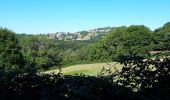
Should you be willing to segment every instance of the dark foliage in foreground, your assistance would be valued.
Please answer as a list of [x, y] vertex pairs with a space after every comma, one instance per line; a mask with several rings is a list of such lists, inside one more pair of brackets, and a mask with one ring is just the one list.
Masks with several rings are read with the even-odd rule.
[[[0, 72], [0, 100], [14, 100], [12, 99], [21, 100], [41, 100], [39, 99], [46, 100], [126, 100], [169, 100], [170, 98], [170, 58], [157, 59], [153, 60], [152, 59], [148, 60], [143, 60], [139, 58], [135, 58], [131, 57], [131, 59], [123, 59], [122, 63], [124, 64], [122, 71], [117, 73], [110, 76], [104, 76], [96, 77], [80, 75], [81, 76], [64, 76], [59, 73], [58, 75], [54, 74], [42, 74], [30, 73], [28, 72], [23, 74], [19, 74], [14, 76], [3, 71]], [[113, 82], [113, 79], [117, 79], [118, 80]]]
[[119, 86], [113, 85], [112, 81], [107, 78], [102, 77], [102, 78], [91, 77], [85, 76], [70, 76], [50, 75], [25, 74], [23, 75], [18, 75], [15, 77], [10, 79], [5, 79], [5, 77], [1, 77], [1, 84], [3, 80], [3, 83], [5, 83], [0, 85], [0, 98], [1, 100], [5, 99], [12, 100], [16, 100], [20, 99], [25, 100], [27, 99], [32, 100], [41, 100], [39, 99], [46, 100], [66, 100], [64, 99], [73, 100], [110, 100], [114, 99], [119, 100], [125, 99], [136, 100], [137, 98], [136, 94], [131, 91], [130, 89], [121, 87]]
[[[155, 58], [157, 59], [148, 59], [142, 60], [141, 58], [137, 57], [130, 57], [130, 59], [121, 59], [123, 60], [122, 62], [124, 66], [121, 72], [119, 72], [113, 76], [118, 77], [118, 81], [116, 83], [120, 84], [125, 87], [129, 87], [133, 89], [134, 91], [138, 91], [139, 94], [149, 98], [152, 100], [170, 100], [170, 58], [168, 57], [164, 57], [161, 59]], [[128, 57], [123, 57], [126, 58]]]

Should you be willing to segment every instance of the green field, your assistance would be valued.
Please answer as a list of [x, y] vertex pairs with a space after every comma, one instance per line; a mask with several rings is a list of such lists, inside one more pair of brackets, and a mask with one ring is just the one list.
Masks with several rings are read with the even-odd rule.
[[[112, 72], [116, 71], [115, 70], [116, 67], [119, 71], [122, 67], [121, 66], [121, 65], [115, 62], [111, 62], [109, 63], [101, 63], [89, 64], [85, 64], [75, 65], [63, 68], [62, 69], [62, 73], [65, 75], [69, 75], [82, 74], [80, 73], [87, 75], [95, 76], [99, 73], [100, 73], [104, 66], [105, 69], [107, 69], [111, 68]], [[59, 71], [59, 69], [52, 69], [54, 70], [50, 70], [43, 73], [56, 73], [56, 75]]]

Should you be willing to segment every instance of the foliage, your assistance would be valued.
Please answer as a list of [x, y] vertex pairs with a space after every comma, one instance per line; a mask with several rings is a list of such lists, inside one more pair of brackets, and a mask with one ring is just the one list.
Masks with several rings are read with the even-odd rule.
[[170, 85], [169, 87], [170, 81], [170, 58], [157, 59], [153, 60], [153, 59], [144, 60], [136, 58], [131, 58], [131, 59], [123, 61], [124, 67], [123, 67], [121, 72], [115, 73], [113, 74], [113, 78], [118, 77], [116, 78], [116, 82], [117, 82], [123, 86], [132, 88], [134, 91], [138, 91], [141, 95], [144, 95], [148, 97], [153, 100], [169, 100], [170, 96]]
[[137, 98], [136, 94], [131, 91], [127, 88], [124, 88], [120, 86], [113, 85], [111, 81], [107, 78], [102, 77], [100, 78], [85, 76], [63, 76], [57, 75], [51, 74], [53, 75], [48, 75], [26, 74], [22, 74], [24, 75], [19, 75], [11, 79], [6, 81], [3, 85], [0, 86], [1, 90], [0, 97], [2, 99], [6, 99], [10, 100], [17, 99], [31, 99], [35, 100], [40, 99], [51, 100], [64, 100], [68, 99], [71, 100], [95, 100], [93, 99], [102, 100], [110, 100], [114, 99], [118, 100], [123, 99], [136, 100]]
[[[73, 48], [67, 47], [70, 44], [57, 44], [58, 41], [52, 40], [43, 35], [32, 35], [28, 36], [22, 35], [18, 36], [19, 42], [19, 46], [16, 38], [14, 33], [6, 29], [0, 29], [0, 95], [0, 99], [46, 99], [54, 99], [87, 100], [87, 99], [94, 100], [94, 99], [101, 100], [123, 99], [138, 100], [169, 100], [170, 96], [170, 86], [169, 88], [170, 80], [170, 58], [156, 59], [143, 59], [150, 56], [150, 50], [169, 50], [169, 40], [170, 24], [166, 23], [164, 26], [158, 29], [153, 32], [148, 28], [142, 25], [133, 25], [129, 27], [119, 27], [112, 30], [110, 34], [97, 43], [86, 46], [77, 43], [74, 47], [74, 43], [70, 46]], [[117, 60], [124, 65], [121, 71], [118, 71], [110, 76], [94, 77], [87, 76], [83, 75], [79, 76], [62, 76], [62, 74], [50, 74], [32, 73], [32, 71], [23, 72], [23, 73], [15, 75], [15, 73], [5, 73], [12, 70], [22, 69], [22, 67], [26, 67], [28, 68], [25, 70], [32, 70], [42, 68], [47, 69], [53, 66], [59, 66], [60, 64], [77, 63], [94, 61], [107, 61], [110, 60]], [[26, 66], [24, 64], [22, 54], [23, 54], [25, 58], [26, 62]], [[89, 44], [87, 41], [85, 44]], [[20, 49], [22, 53], [21, 55]]]
[[4, 70], [8, 72], [12, 71], [16, 71], [22, 69], [24, 66], [24, 60], [22, 55], [20, 51], [21, 51], [21, 47], [19, 45], [17, 40], [15, 36], [15, 33], [7, 29], [1, 28], [0, 29], [0, 70]]
[[[109, 35], [108, 35], [100, 41], [85, 48], [80, 49], [80, 53], [76, 54], [78, 55], [78, 59], [82, 60], [93, 61], [104, 61], [117, 60], [121, 58], [123, 56], [137, 56], [141, 57], [146, 58], [150, 56], [150, 50], [152, 50], [152, 33], [149, 28], [146, 27], [142, 25], [133, 25], [129, 27], [122, 27], [114, 28]], [[82, 52], [83, 50], [83, 54]]]
[[20, 44], [22, 48], [22, 52], [24, 56], [26, 59], [28, 66], [32, 64], [34, 64], [36, 67], [36, 69], [48, 69], [49, 67], [58, 66], [60, 65], [61, 60], [60, 53], [56, 45], [53, 40], [48, 39], [46, 36], [42, 35], [37, 36], [33, 35], [28, 36], [26, 35], [21, 35], [19, 36], [18, 36]]
[[111, 49], [113, 53], [111, 54], [113, 54], [112, 58], [114, 59], [115, 57], [128, 56], [138, 56], [146, 58], [148, 55], [149, 57], [150, 46], [151, 42], [151, 38], [152, 32], [149, 30], [150, 29], [144, 26], [136, 26], [134, 25], [127, 28], [124, 28], [124, 27], [115, 31], [113, 34], [112, 38], [106, 41], [111, 41], [111, 43], [112, 49]]
[[[106, 76], [94, 77], [81, 75], [79, 76], [62, 76], [62, 74], [43, 74], [27, 73], [21, 74], [11, 78], [4, 76], [0, 77], [1, 82], [0, 89], [0, 99], [9, 99], [7, 100], [16, 99], [43, 99], [47, 100], [51, 99], [56, 100], [63, 100], [67, 99], [72, 100], [86, 100], [84, 99], [93, 100], [95, 99], [100, 100], [113, 100], [111, 99], [120, 100], [124, 99], [129, 100], [169, 100], [170, 96], [170, 89], [169, 85], [170, 81], [170, 67], [169, 69], [170, 59], [166, 58], [159, 60], [160, 59], [153, 60], [151, 59], [143, 61], [143, 60], [136, 58], [131, 58], [133, 59], [123, 61], [124, 67], [119, 74], [114, 74], [110, 77], [111, 76]], [[113, 82], [112, 79], [117, 79], [118, 80]], [[138, 90], [134, 92], [131, 90], [137, 90]]]
[[169, 46], [170, 40], [170, 22], [167, 23], [163, 25], [165, 26], [159, 28], [154, 31], [154, 45], [155, 43], [154, 49], [157, 50], [170, 50], [170, 44]]
[[72, 49], [68, 49], [64, 51], [60, 53], [60, 54], [62, 58], [61, 65], [74, 64], [76, 64], [76, 60], [77, 62], [75, 55], [76, 55], [74, 51]]
[[84, 36], [86, 36], [88, 33], [88, 31], [81, 31], [80, 34]]
[[[20, 36], [19, 40], [23, 49], [22, 48], [23, 53], [28, 62], [35, 62], [35, 64], [39, 68], [47, 68], [60, 65], [67, 65], [85, 63], [96, 62], [100, 62], [117, 61], [124, 57], [134, 57], [149, 58], [154, 55], [151, 54], [152, 50], [153, 52], [159, 50], [168, 50], [169, 46], [169, 37], [168, 33], [170, 28], [168, 27], [170, 26], [167, 22], [163, 27], [158, 29], [153, 32], [147, 27], [143, 25], [134, 25], [127, 27], [124, 26], [120, 27], [116, 27], [111, 30], [109, 34], [108, 34], [103, 38], [99, 33], [98, 37], [92, 38], [91, 40], [85, 41], [62, 41], [49, 39], [44, 35], [36, 35]], [[52, 45], [49, 49], [53, 49], [55, 51], [57, 62], [59, 64], [51, 63], [55, 61], [49, 59], [48, 55], [45, 52], [49, 50], [46, 48], [41, 50], [41, 52], [39, 49], [31, 48], [28, 52], [27, 49], [28, 47], [34, 44], [36, 48], [42, 47], [47, 44]], [[29, 52], [32, 53], [32, 54], [27, 53]], [[51, 55], [53, 54], [48, 54]]]

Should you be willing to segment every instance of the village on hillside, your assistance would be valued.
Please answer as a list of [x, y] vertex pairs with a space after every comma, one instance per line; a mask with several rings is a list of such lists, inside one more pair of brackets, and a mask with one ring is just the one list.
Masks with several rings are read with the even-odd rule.
[[94, 37], [100, 34], [106, 34], [111, 31], [112, 27], [106, 27], [102, 28], [99, 28], [91, 30], [85, 31], [76, 32], [72, 33], [68, 32], [63, 32], [49, 33], [46, 35], [51, 39], [61, 40], [70, 41], [75, 41], [73, 40], [82, 41], [89, 40]]

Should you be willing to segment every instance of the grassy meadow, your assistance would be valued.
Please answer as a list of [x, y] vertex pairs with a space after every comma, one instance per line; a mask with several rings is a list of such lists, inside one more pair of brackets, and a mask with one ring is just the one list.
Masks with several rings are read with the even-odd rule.
[[[112, 72], [116, 71], [115, 70], [115, 68], [119, 70], [122, 68], [122, 67], [123, 66], [118, 63], [114, 62], [110, 62], [108, 63], [100, 63], [88, 64], [84, 64], [74, 65], [63, 68], [62, 69], [62, 73], [65, 75], [72, 75], [81, 74], [81, 73], [86, 75], [95, 76], [99, 73], [100, 73], [104, 66], [105, 69], [107, 69], [111, 68]], [[59, 72], [59, 69], [53, 69], [51, 70], [43, 72], [46, 73], [55, 73], [55, 74]]]

